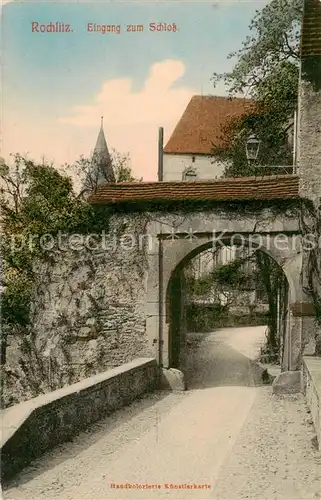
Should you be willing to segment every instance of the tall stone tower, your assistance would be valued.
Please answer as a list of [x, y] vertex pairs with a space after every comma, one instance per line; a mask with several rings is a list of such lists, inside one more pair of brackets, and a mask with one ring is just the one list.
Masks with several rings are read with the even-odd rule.
[[[300, 197], [303, 198], [301, 215], [302, 231], [302, 269], [301, 276], [302, 288], [301, 343], [305, 348], [302, 354], [314, 354], [321, 355], [321, 249], [321, 109], [321, 0], [305, 0], [301, 34], [301, 61], [299, 91], [298, 136], [297, 163], [299, 178], [299, 189]], [[307, 238], [314, 237], [314, 244], [312, 248], [306, 244]]]
[[103, 127], [103, 116], [101, 119], [101, 125], [96, 144], [93, 155], [93, 161], [90, 169], [87, 173], [81, 192], [86, 196], [96, 189], [99, 184], [112, 183], [116, 182], [111, 157], [108, 148]]
[[316, 207], [320, 206], [321, 192], [321, 0], [305, 0], [302, 26], [301, 31], [301, 61], [299, 91], [298, 136], [297, 164], [300, 181], [300, 196], [311, 200]]

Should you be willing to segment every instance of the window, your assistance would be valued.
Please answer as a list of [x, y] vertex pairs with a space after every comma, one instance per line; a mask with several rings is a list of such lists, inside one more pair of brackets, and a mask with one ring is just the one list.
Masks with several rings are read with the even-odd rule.
[[197, 179], [197, 174], [196, 169], [192, 168], [187, 168], [183, 173], [183, 180], [188, 181], [192, 181]]
[[192, 162], [195, 163], [195, 156], [192, 156]]

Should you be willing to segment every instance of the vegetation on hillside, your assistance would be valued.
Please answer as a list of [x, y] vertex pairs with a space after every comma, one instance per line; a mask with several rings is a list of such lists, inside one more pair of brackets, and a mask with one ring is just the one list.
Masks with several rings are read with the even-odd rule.
[[[2, 237], [1, 242], [2, 268], [3, 275], [1, 297], [2, 311], [1, 364], [5, 364], [5, 357], [7, 338], [8, 334], [24, 334], [29, 324], [29, 315], [33, 276], [33, 267], [36, 260], [46, 256], [52, 240], [59, 234], [78, 234], [99, 233], [108, 227], [109, 209], [105, 207], [91, 205], [75, 192], [71, 177], [65, 173], [60, 172], [55, 166], [44, 162], [39, 164], [17, 154], [13, 156], [13, 164], [9, 166], [4, 164], [0, 165], [0, 200]], [[128, 157], [117, 153], [115, 165], [117, 181], [129, 181], [134, 180], [128, 162]], [[78, 172], [81, 164], [83, 176], [91, 169], [96, 159], [92, 157], [79, 160], [74, 167], [68, 167], [67, 172]]]

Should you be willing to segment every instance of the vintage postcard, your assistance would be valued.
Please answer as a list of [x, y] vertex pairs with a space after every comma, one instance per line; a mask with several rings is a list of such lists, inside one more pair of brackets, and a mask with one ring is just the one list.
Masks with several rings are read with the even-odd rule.
[[33, 1], [3, 0], [1, 8], [1, 149], [0, 153], [1, 259], [1, 496], [7, 500], [50, 498], [60, 500], [146, 499], [289, 500], [321, 499], [321, 4], [319, 0], [154, 0]]

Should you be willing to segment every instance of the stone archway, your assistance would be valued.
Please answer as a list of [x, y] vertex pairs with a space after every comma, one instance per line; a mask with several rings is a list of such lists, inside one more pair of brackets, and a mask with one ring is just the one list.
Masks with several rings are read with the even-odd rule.
[[[211, 234], [199, 234], [197, 240], [188, 240], [184, 238], [169, 239], [162, 233], [157, 235], [158, 239], [158, 247], [149, 254], [149, 271], [147, 285], [147, 319], [146, 323], [150, 349], [158, 360], [160, 366], [166, 368], [171, 367], [177, 363], [177, 356], [176, 352], [173, 359], [171, 344], [173, 335], [168, 320], [171, 305], [168, 300], [168, 290], [173, 284], [173, 277], [176, 282], [174, 286], [179, 287], [177, 272], [189, 260], [212, 244]], [[279, 249], [276, 244], [277, 235], [268, 235], [263, 235], [260, 248], [276, 261], [282, 269], [287, 279], [289, 287], [289, 310], [285, 342], [283, 370], [296, 370], [300, 367], [303, 349], [302, 340], [302, 318], [292, 312], [292, 305], [302, 303], [303, 295], [300, 279], [302, 256], [300, 252], [300, 240], [296, 246], [291, 245], [291, 235], [288, 236], [289, 242], [283, 249]], [[234, 233], [228, 233], [224, 238], [231, 238]]]
[[[185, 346], [185, 339], [186, 327], [184, 319], [185, 296], [184, 275], [183, 271], [189, 262], [195, 257], [208, 249], [213, 248], [212, 242], [208, 242], [197, 247], [190, 251], [176, 266], [172, 271], [167, 283], [165, 298], [165, 330], [167, 333], [167, 344], [168, 348], [167, 359], [168, 367], [179, 368], [180, 351]], [[293, 287], [293, 280], [291, 280], [291, 286], [288, 280], [285, 271], [277, 260], [275, 255], [274, 257], [265, 249], [260, 248], [260, 250], [268, 255], [273, 259], [283, 272], [287, 286], [286, 288], [285, 303], [281, 305], [284, 311], [284, 315], [279, 312], [282, 322], [283, 340], [282, 351], [283, 353], [282, 362], [286, 370], [291, 363], [289, 356], [291, 348], [288, 346], [290, 337], [287, 333], [290, 326], [290, 311], [289, 306], [290, 288]], [[231, 242], [231, 237], [223, 237], [224, 246], [229, 246]], [[294, 291], [292, 288], [292, 297]]]
[[149, 349], [158, 361], [160, 367], [171, 368], [170, 336], [169, 325], [166, 319], [168, 285], [175, 270], [183, 262], [213, 243], [213, 234], [216, 239], [229, 239], [239, 237], [244, 240], [250, 240], [253, 247], [257, 241], [259, 247], [279, 264], [286, 276], [289, 286], [289, 314], [284, 356], [283, 371], [295, 371], [300, 369], [302, 361], [302, 354], [314, 354], [314, 325], [315, 319], [310, 297], [305, 294], [301, 281], [302, 263], [302, 243], [300, 225], [296, 209], [291, 208], [274, 212], [272, 207], [253, 204], [244, 210], [240, 205], [220, 204], [201, 210], [193, 210], [182, 212], [169, 209], [153, 214], [146, 228], [147, 234], [152, 242], [147, 253], [148, 258], [146, 327]]

